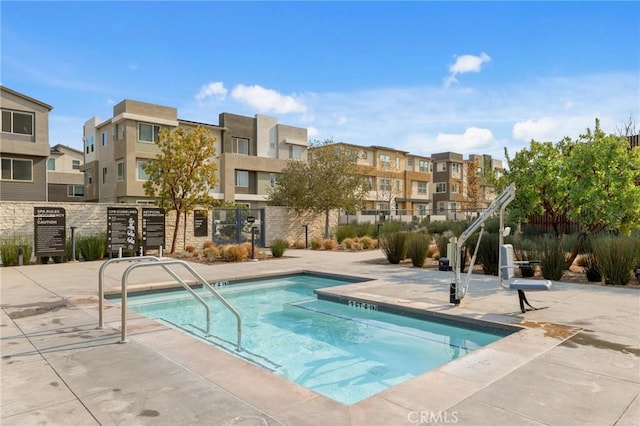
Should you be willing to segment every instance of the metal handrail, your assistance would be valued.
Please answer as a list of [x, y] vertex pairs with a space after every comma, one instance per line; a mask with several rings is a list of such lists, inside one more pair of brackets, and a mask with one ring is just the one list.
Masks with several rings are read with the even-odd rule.
[[241, 333], [242, 321], [238, 312], [216, 291], [212, 288], [206, 280], [185, 261], [177, 260], [168, 260], [158, 259], [158, 261], [153, 263], [140, 263], [129, 266], [124, 272], [122, 278], [122, 293], [121, 297], [122, 321], [122, 332], [121, 343], [127, 342], [127, 317], [126, 313], [127, 309], [127, 289], [128, 277], [131, 271], [140, 267], [156, 266], [160, 266], [164, 269], [175, 279], [181, 284], [199, 301], [204, 305], [207, 311], [207, 335], [209, 335], [210, 329], [210, 311], [209, 307], [203, 299], [199, 296], [177, 275], [167, 265], [182, 265], [206, 288], [228, 309], [233, 313], [237, 320], [237, 350], [241, 351]]
[[107, 266], [114, 263], [127, 262], [150, 261], [155, 261], [157, 262], [161, 260], [161, 258], [154, 256], [141, 256], [137, 257], [119, 258], [114, 258], [106, 261], [101, 265], [99, 270], [98, 285], [99, 311], [99, 320], [98, 329], [104, 329], [104, 313], [103, 315], [104, 307], [104, 272]]
[[237, 350], [239, 351], [241, 350], [242, 326], [242, 320], [239, 314], [236, 309], [232, 306], [214, 289], [212, 285], [205, 281], [203, 281], [203, 287], [209, 290], [229, 311], [233, 313], [236, 318], [237, 322]]

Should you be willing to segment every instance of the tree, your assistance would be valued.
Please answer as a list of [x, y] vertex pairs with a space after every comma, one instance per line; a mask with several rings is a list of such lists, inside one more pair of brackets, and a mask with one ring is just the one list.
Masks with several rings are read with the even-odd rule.
[[217, 169], [215, 144], [216, 139], [208, 129], [200, 126], [192, 129], [177, 128], [171, 131], [164, 129], [160, 131], [157, 146], [161, 153], [141, 166], [149, 177], [144, 186], [146, 196], [157, 198], [157, 204], [163, 208], [176, 211], [176, 218], [170, 253], [175, 253], [176, 240], [182, 214], [186, 215], [198, 206], [206, 207], [215, 205], [215, 200], [209, 196], [208, 190], [216, 185], [218, 181], [216, 174]]
[[336, 209], [356, 210], [362, 207], [368, 185], [358, 171], [356, 164], [357, 158], [357, 151], [348, 150], [335, 145], [331, 139], [323, 142], [316, 142], [312, 144], [308, 162], [296, 160], [291, 160], [279, 176], [274, 187], [269, 194], [268, 203], [272, 205], [286, 206], [292, 208], [299, 214], [305, 211], [311, 211], [325, 214], [325, 238], [329, 238], [329, 215], [331, 210]]
[[463, 204], [467, 217], [471, 217], [474, 212], [479, 214], [481, 206], [480, 199], [480, 177], [478, 173], [478, 169], [480, 166], [479, 162], [476, 158], [475, 160], [467, 162], [465, 166], [467, 190], [466, 200]]
[[636, 183], [640, 177], [640, 149], [629, 150], [627, 137], [603, 133], [596, 118], [594, 132], [589, 129], [575, 141], [567, 137], [558, 143], [531, 141], [530, 148], [519, 151], [512, 160], [505, 151], [509, 168], [498, 183], [502, 187], [511, 182], [516, 182], [517, 194], [512, 206], [522, 218], [532, 214], [546, 214], [550, 217], [556, 238], [561, 239], [566, 232], [570, 220], [578, 221], [579, 229], [577, 241], [567, 262], [567, 268], [574, 261], [588, 236], [603, 231], [626, 233], [640, 225], [640, 187]]

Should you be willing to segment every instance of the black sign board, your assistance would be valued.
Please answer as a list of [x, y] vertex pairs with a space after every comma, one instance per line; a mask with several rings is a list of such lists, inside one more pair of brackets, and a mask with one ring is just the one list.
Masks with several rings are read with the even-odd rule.
[[137, 240], [136, 240], [138, 224], [138, 210], [135, 208], [108, 208], [107, 227], [107, 246], [109, 252], [117, 251], [121, 248], [126, 251], [137, 251]]
[[154, 249], [159, 249], [160, 246], [165, 246], [165, 214], [164, 209], [158, 208], [142, 208], [142, 243], [145, 250]]
[[208, 211], [204, 210], [194, 210], [194, 237], [204, 237], [208, 236]]
[[65, 253], [66, 237], [66, 212], [64, 208], [52, 207], [34, 207], [34, 219], [35, 257], [48, 256], [63, 256]]
[[254, 217], [256, 216], [248, 216], [246, 219], [247, 223], [255, 223], [256, 218]]

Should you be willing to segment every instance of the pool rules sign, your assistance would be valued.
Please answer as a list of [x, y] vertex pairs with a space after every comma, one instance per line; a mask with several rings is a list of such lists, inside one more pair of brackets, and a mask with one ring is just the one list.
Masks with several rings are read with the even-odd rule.
[[138, 210], [135, 208], [107, 208], [107, 247], [109, 252], [115, 252], [122, 248], [123, 251], [132, 252], [137, 251], [138, 215]]
[[34, 219], [35, 257], [54, 256], [64, 256], [66, 243], [66, 212], [64, 208], [56, 207], [34, 207]]
[[165, 213], [164, 209], [158, 208], [142, 208], [142, 239], [144, 250], [152, 250], [159, 249], [160, 246], [164, 246], [165, 238]]

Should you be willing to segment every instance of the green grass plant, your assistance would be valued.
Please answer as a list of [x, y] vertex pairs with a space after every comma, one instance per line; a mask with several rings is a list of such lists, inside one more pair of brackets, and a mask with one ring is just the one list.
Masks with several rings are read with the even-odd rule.
[[390, 263], [393, 264], [398, 264], [406, 258], [407, 242], [409, 234], [404, 232], [391, 232], [387, 233], [383, 233], [378, 241], [381, 249]]
[[421, 233], [412, 233], [410, 237], [407, 242], [407, 246], [406, 255], [411, 259], [413, 267], [421, 267], [423, 266], [428, 253], [431, 240], [427, 234]]
[[599, 269], [606, 284], [611, 285], [626, 285], [631, 280], [632, 272], [640, 263], [640, 242], [637, 238], [616, 236], [608, 236], [594, 239], [593, 244], [593, 252], [598, 269]]
[[288, 247], [288, 245], [287, 241], [281, 239], [277, 239], [271, 242], [271, 252], [272, 256], [278, 258], [283, 256], [285, 252]]
[[19, 262], [19, 249], [21, 246], [24, 250], [23, 255], [23, 264], [26, 265], [30, 264], [30, 260], [32, 255], [33, 247], [30, 237], [24, 236], [13, 236], [0, 239], [0, 256], [3, 266], [16, 266]]

